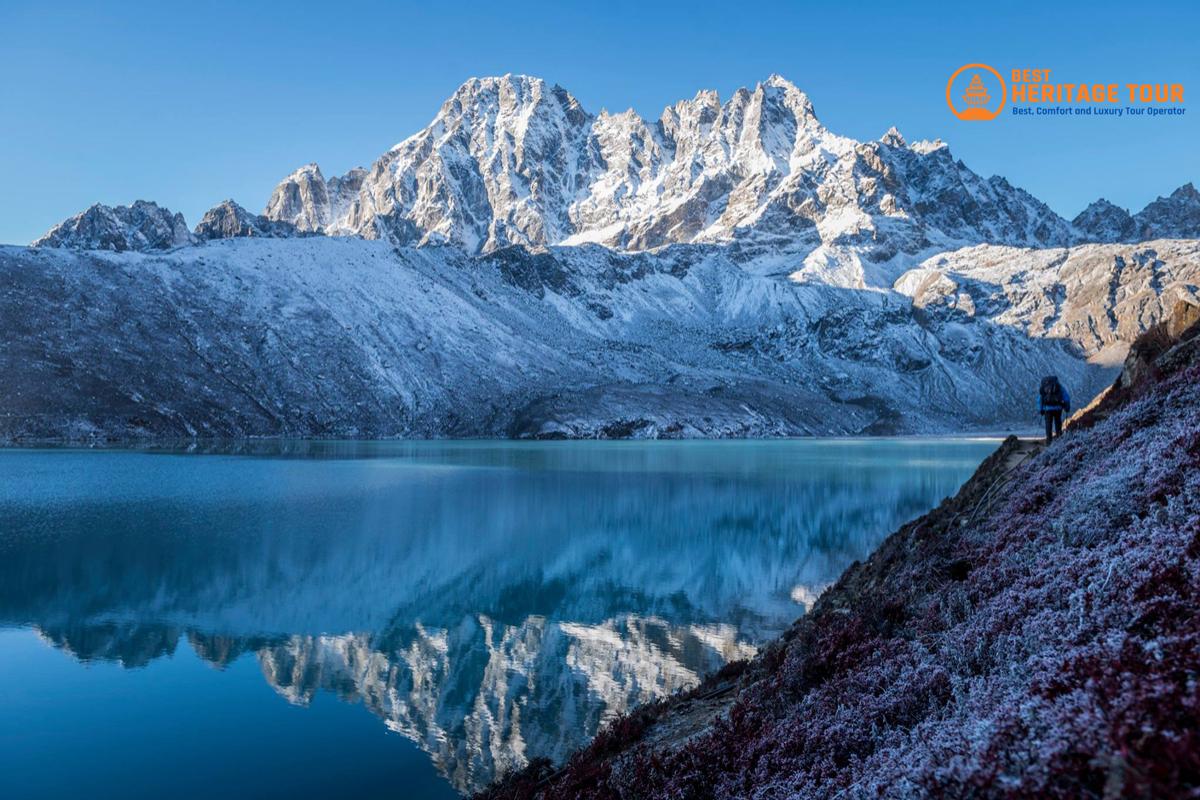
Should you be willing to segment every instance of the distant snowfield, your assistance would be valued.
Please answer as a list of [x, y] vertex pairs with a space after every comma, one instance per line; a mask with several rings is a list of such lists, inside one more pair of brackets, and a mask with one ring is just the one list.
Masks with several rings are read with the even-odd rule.
[[1200, 283], [1200, 243], [1187, 240], [1045, 249], [981, 246], [935, 256], [899, 276], [894, 286], [860, 289], [783, 279], [719, 246], [674, 246], [651, 253], [621, 254], [595, 245], [530, 252], [516, 247], [474, 257], [455, 247], [398, 248], [379, 240], [319, 237], [276, 239], [237, 238], [155, 254], [0, 247], [0, 326], [5, 331], [0, 363], [8, 382], [0, 410], [0, 438], [9, 443], [38, 439], [246, 436], [353, 437], [725, 437], [869, 433], [928, 433], [1027, 428], [1034, 416], [1032, 394], [1041, 374], [1058, 373], [1082, 402], [1110, 382], [1112, 371], [1087, 360], [1119, 348]]

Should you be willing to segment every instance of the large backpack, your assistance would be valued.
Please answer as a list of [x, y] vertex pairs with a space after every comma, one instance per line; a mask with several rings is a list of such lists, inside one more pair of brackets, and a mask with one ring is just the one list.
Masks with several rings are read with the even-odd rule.
[[1061, 385], [1055, 376], [1048, 376], [1042, 379], [1040, 387], [1040, 393], [1041, 403], [1043, 407], [1061, 407], [1063, 403], [1062, 390]]

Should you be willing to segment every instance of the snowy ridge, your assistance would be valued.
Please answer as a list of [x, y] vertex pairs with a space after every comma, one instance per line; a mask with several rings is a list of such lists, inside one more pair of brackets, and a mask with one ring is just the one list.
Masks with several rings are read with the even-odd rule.
[[152, 255], [0, 248], [0, 268], [7, 291], [0, 299], [0, 320], [8, 334], [0, 365], [10, 380], [0, 421], [0, 439], [203, 436], [315, 436], [688, 437], [955, 431], [1031, 425], [1030, 389], [1043, 374], [1059, 374], [1082, 402], [1107, 384], [1124, 345], [1200, 282], [1200, 243], [1189, 241], [1032, 250], [982, 246], [935, 257], [901, 277], [892, 291], [867, 291], [783, 280], [747, 271], [718, 246], [677, 246], [652, 254], [620, 254], [593, 245], [537, 253], [513, 247], [475, 258], [454, 247], [399, 248], [361, 239], [250, 237]]
[[[384, 239], [396, 244], [453, 244], [474, 255], [516, 245], [534, 248], [595, 243], [623, 251], [644, 251], [681, 243], [731, 244], [730, 257], [749, 268], [844, 286], [887, 288], [904, 270], [933, 254], [979, 244], [1043, 247], [1200, 237], [1200, 193], [1189, 183], [1134, 215], [1100, 199], [1069, 223], [1037, 199], [998, 176], [985, 179], [954, 158], [944, 141], [908, 143], [894, 127], [876, 142], [860, 142], [827, 131], [806, 94], [778, 74], [723, 101], [711, 90], [667, 107], [655, 121], [632, 112], [591, 114], [565, 89], [525, 75], [468, 79], [442, 106], [431, 123], [378, 158], [371, 167], [327, 179], [314, 162], [295, 170], [274, 189], [262, 216], [302, 232]], [[129, 209], [96, 206], [53, 230], [35, 244], [82, 249], [157, 250], [193, 243], [177, 214], [143, 234], [145, 210], [132, 220]]]
[[907, 143], [894, 127], [877, 142], [857, 142], [823, 128], [807, 95], [778, 74], [750, 89], [740, 89], [724, 102], [710, 90], [666, 108], [658, 120], [644, 120], [634, 112], [589, 114], [566, 90], [529, 76], [507, 75], [468, 80], [447, 100], [429, 126], [395, 146], [371, 167], [325, 183], [314, 163], [300, 169], [278, 186], [264, 214], [308, 229], [416, 244], [452, 243], [474, 253], [516, 245], [534, 247], [596, 243], [626, 251], [643, 251], [674, 243], [737, 243], [737, 259], [774, 268], [781, 253], [790, 254], [796, 277], [854, 286], [885, 286], [923, 255], [983, 243], [1030, 247], [1200, 236], [1200, 199], [1189, 185], [1147, 207], [1134, 222], [1109, 217], [1129, 214], [1113, 207], [1090, 208], [1070, 224], [1035, 198], [1000, 177], [983, 178], [955, 159], [943, 141]]
[[[633, 112], [589, 114], [566, 90], [529, 76], [470, 79], [445, 103], [431, 124], [382, 156], [367, 173], [338, 180], [339, 191], [359, 184], [357, 196], [339, 211], [315, 164], [306, 166], [280, 183], [264, 214], [305, 229], [417, 243], [453, 243], [471, 252], [488, 252], [514, 244], [529, 246], [593, 243], [635, 252], [674, 243], [743, 241], [751, 256], [765, 248], [806, 254], [820, 247], [833, 248], [839, 260], [881, 262], [905, 253], [984, 242], [1031, 246], [1069, 243], [1071, 227], [1030, 196], [999, 179], [984, 180], [953, 159], [944, 144], [919, 143], [910, 148], [894, 129], [879, 142], [862, 143], [830, 133], [818, 121], [809, 97], [778, 74], [722, 103], [715, 92], [703, 91], [666, 109], [657, 121], [646, 121]], [[863, 284], [862, 269], [856, 267], [843, 282]]]

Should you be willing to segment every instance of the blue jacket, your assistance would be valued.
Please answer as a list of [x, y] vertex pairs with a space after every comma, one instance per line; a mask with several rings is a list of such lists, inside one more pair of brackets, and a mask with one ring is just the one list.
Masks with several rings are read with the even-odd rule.
[[1062, 410], [1069, 411], [1071, 407], [1071, 399], [1066, 387], [1060, 384], [1060, 391], [1062, 399], [1061, 405], [1057, 404], [1047, 404], [1043, 402], [1039, 393], [1039, 413], [1043, 413]]

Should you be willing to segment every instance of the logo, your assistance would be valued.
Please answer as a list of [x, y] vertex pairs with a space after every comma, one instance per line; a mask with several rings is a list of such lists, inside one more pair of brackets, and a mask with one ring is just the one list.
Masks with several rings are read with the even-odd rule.
[[1001, 74], [994, 68], [985, 64], [975, 63], [962, 66], [952, 74], [946, 86], [946, 101], [952, 113], [960, 119], [968, 121], [983, 121], [995, 119], [999, 115], [1007, 100], [1007, 86]]

